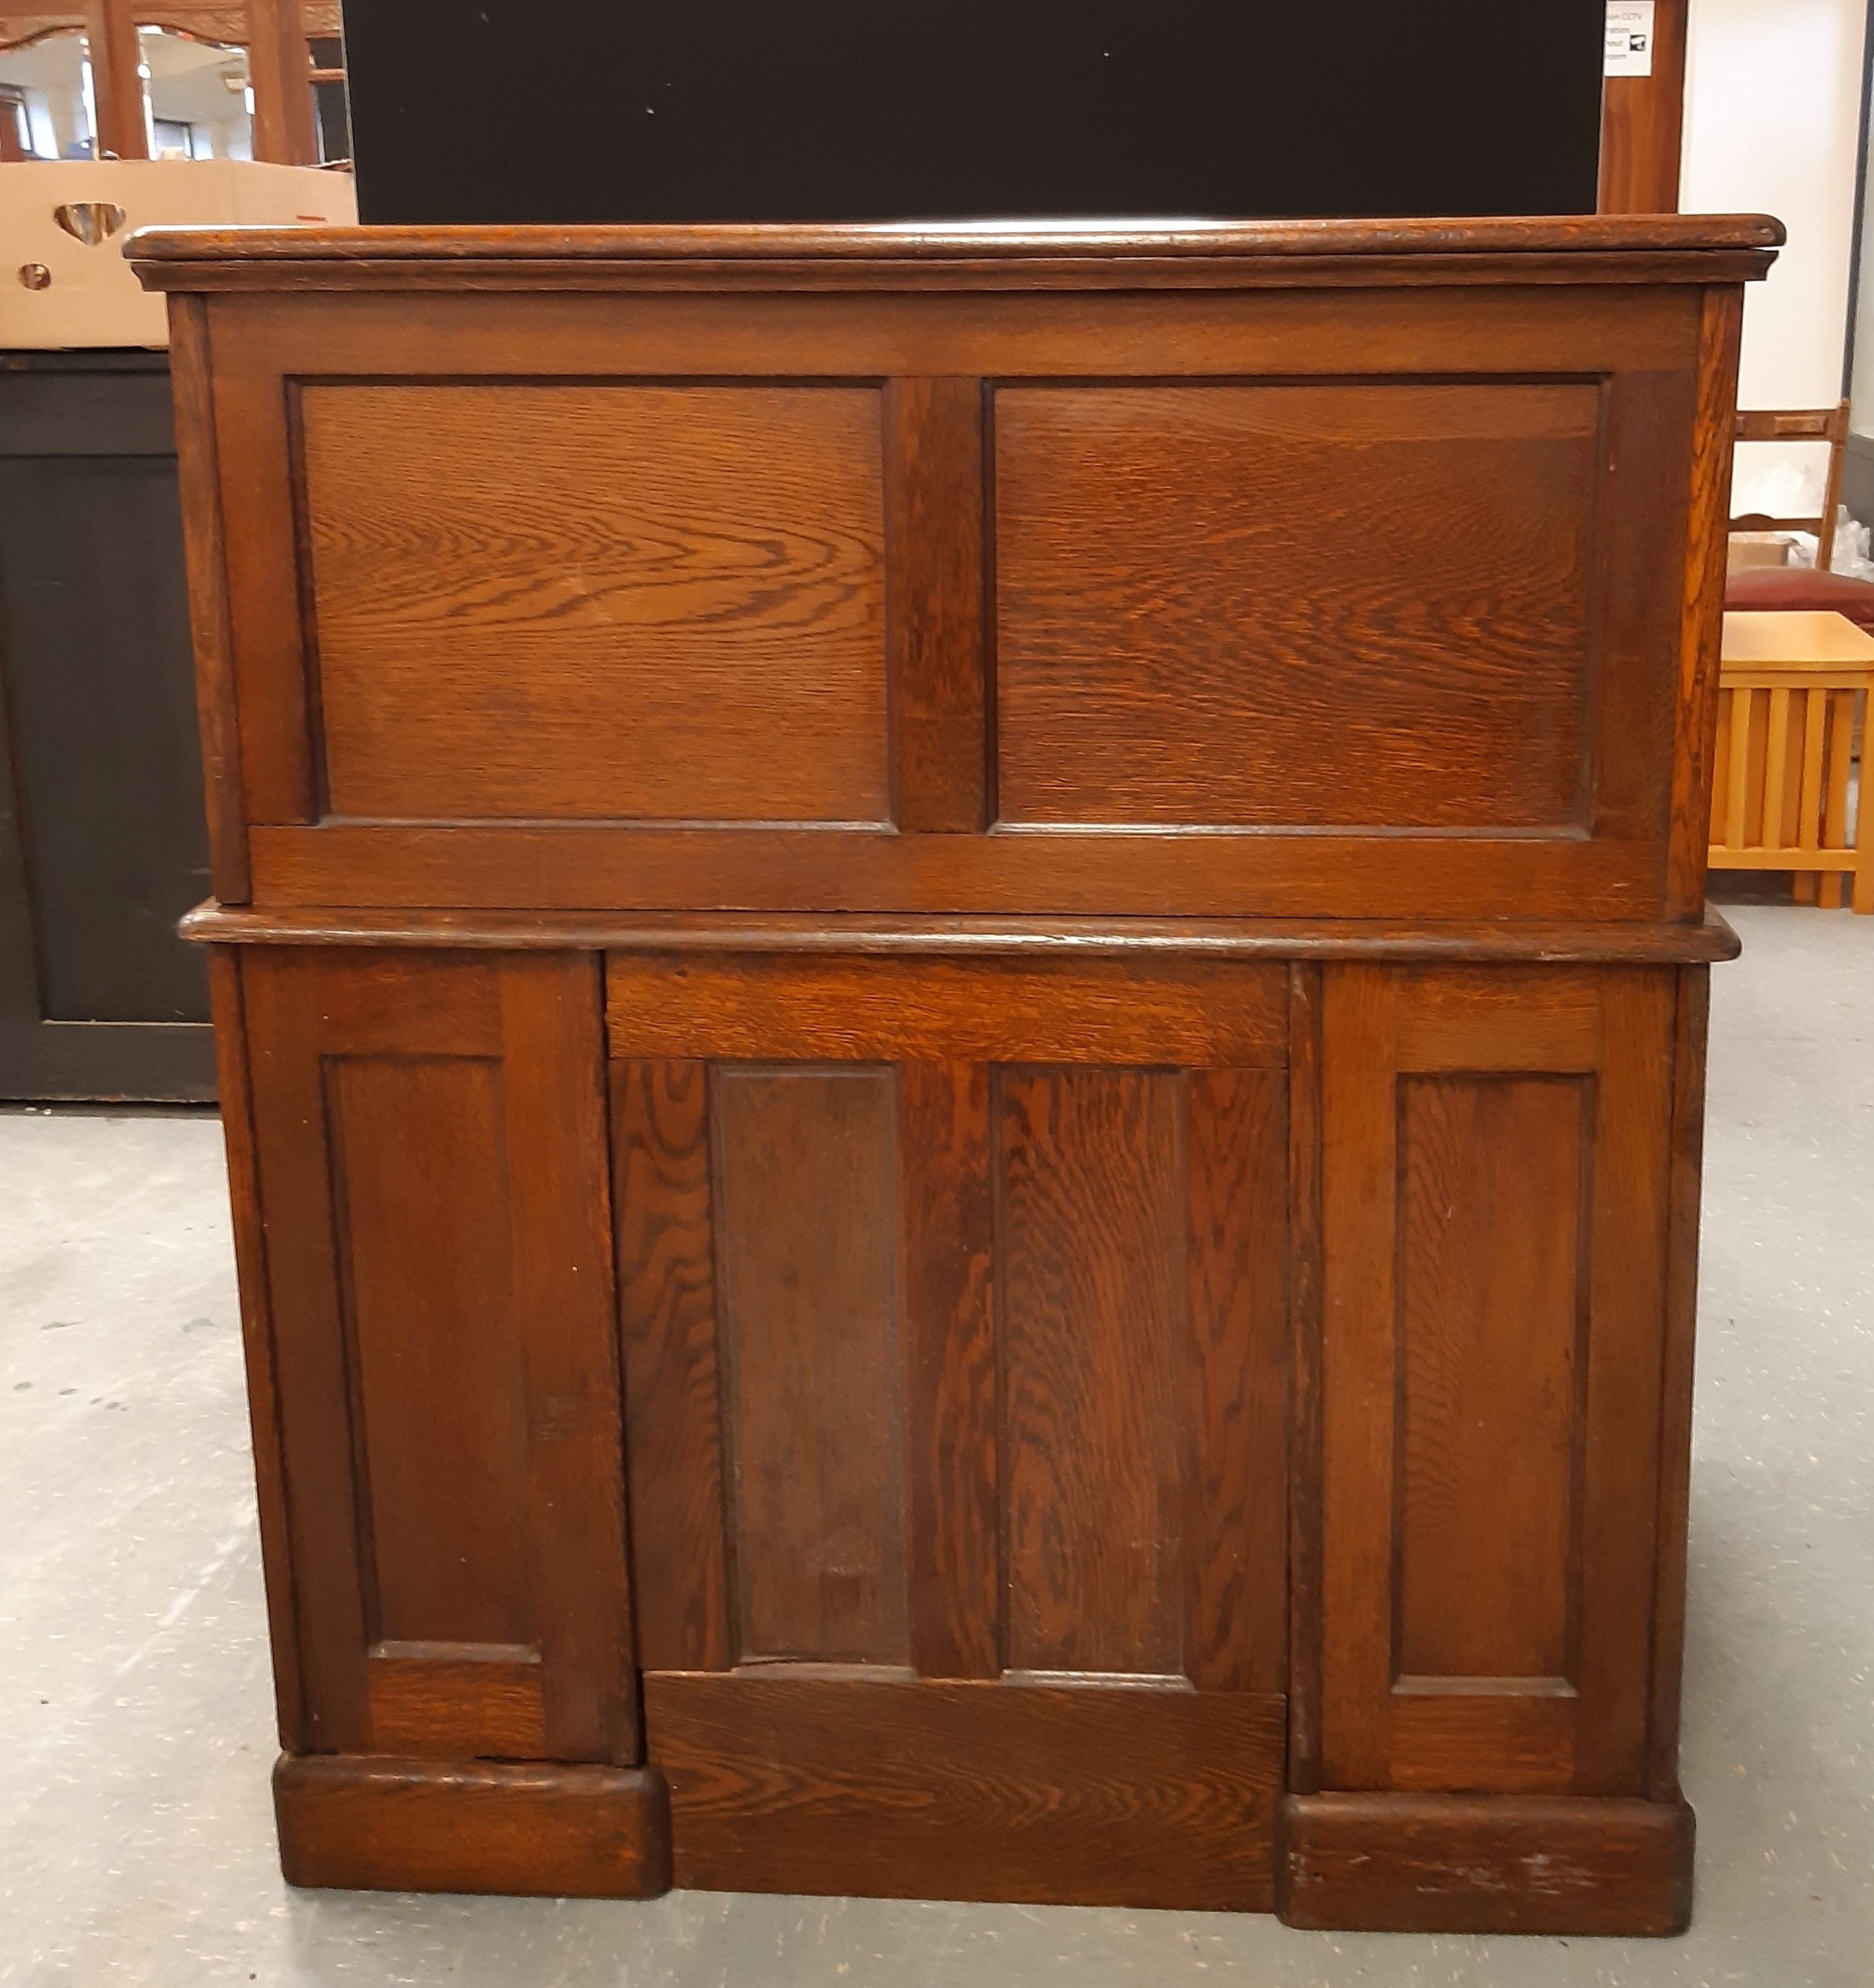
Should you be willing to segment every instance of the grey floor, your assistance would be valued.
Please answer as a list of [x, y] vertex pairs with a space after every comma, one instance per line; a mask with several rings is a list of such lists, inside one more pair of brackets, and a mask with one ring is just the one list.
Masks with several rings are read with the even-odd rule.
[[1265, 1919], [678, 1894], [647, 1905], [289, 1893], [276, 1871], [265, 1777], [275, 1750], [219, 1134], [208, 1117], [0, 1114], [0, 1982], [33, 1984], [436, 1984], [711, 1988], [998, 1988], [998, 1984], [1239, 1982], [1262, 1988], [1558, 1983], [1862, 1988], [1874, 1980], [1874, 918], [1754, 906], [1737, 912], [1747, 957], [1716, 974], [1685, 1744], [1688, 1790], [1700, 1814], [1698, 1910], [1692, 1934], [1675, 1942], [1330, 1936], [1292, 1932]]

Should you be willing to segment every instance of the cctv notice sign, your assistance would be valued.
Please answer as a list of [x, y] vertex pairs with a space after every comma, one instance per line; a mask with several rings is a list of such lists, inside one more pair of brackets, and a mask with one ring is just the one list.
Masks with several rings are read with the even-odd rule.
[[1649, 77], [1652, 73], [1656, 7], [1655, 0], [1609, 0], [1606, 12], [1604, 73], [1609, 77]]

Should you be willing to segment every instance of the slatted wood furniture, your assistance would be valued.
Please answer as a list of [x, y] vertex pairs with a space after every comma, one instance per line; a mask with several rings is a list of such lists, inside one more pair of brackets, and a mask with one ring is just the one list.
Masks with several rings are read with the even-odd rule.
[[1666, 1932], [1687, 1917], [1693, 1834], [1676, 1773], [1707, 966], [1734, 948], [1703, 898], [1741, 289], [1781, 236], [1761, 220], [988, 229], [654, 229], [157, 235], [134, 252], [174, 309], [217, 898], [192, 924], [212, 950], [285, 1756], [276, 1781], [285, 1868], [301, 1884], [647, 1895], [667, 1885], [1268, 1909], [1304, 1925]]
[[1773, 516], [1762, 512], [1734, 516], [1730, 524], [1733, 532], [1798, 530], [1814, 534], [1818, 541], [1815, 570], [1826, 573], [1832, 570], [1835, 527], [1840, 503], [1850, 420], [1850, 404], [1845, 398], [1834, 407], [1815, 410], [1740, 411], [1734, 432], [1738, 444], [1818, 441], [1829, 448], [1820, 516]]
[[1839, 908], [1849, 882], [1854, 911], [1874, 913], [1874, 821], [1863, 752], [1858, 752], [1869, 692], [1874, 691], [1874, 637], [1840, 615], [1824, 613], [1727, 614], [1724, 617], [1710, 864], [1714, 868], [1794, 872], [1799, 898]]

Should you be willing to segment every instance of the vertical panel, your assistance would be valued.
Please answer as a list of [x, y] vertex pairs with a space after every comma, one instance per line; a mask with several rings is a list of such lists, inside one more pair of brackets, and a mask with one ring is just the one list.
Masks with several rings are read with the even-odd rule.
[[324, 954], [255, 955], [245, 963], [258, 1168], [311, 1750], [585, 1759], [636, 1757], [596, 962], [542, 955], [498, 962]]
[[1668, 970], [1612, 969], [1603, 973], [1604, 1060], [1595, 1111], [1590, 1357], [1583, 1440], [1591, 1470], [1583, 1501], [1582, 1561], [1592, 1577], [1583, 1584], [1578, 1684], [1585, 1713], [1578, 1740], [1577, 1786], [1582, 1793], [1625, 1793], [1636, 1788], [1644, 1749], [1657, 1503], [1676, 975]]
[[738, 1584], [738, 1657], [904, 1662], [909, 1657], [900, 1431], [900, 1352], [896, 1307], [893, 1084], [890, 1071], [873, 1067], [781, 1070], [726, 1066], [714, 1085], [717, 1243], [734, 1477], [734, 1554]]
[[1286, 1078], [1278, 1072], [1194, 1071], [1187, 1078], [1189, 1279], [1184, 1401], [1177, 1412], [1190, 1449], [1183, 1530], [1187, 1567], [1183, 1672], [1203, 1690], [1280, 1692], [1285, 1683], [1288, 1378], [1287, 1310], [1288, 1160]]
[[1411, 1679], [1565, 1679], [1570, 1673], [1570, 1574], [1575, 1481], [1577, 1347], [1585, 1297], [1577, 1263], [1583, 1230], [1585, 1080], [1406, 1077], [1401, 1084], [1398, 1323], [1400, 1334], [1396, 1675]]
[[1160, 1072], [1008, 1069], [1000, 1073], [1001, 1199], [1000, 1236], [1005, 1344], [1009, 1664], [1012, 1668], [1167, 1675], [1182, 1669], [1181, 1467], [1175, 1362], [1184, 1327], [1185, 1215], [1179, 1077]]
[[920, 1675], [962, 1679], [994, 1677], [1001, 1668], [997, 1351], [993, 1303], [990, 1073], [987, 1066], [909, 1063], [902, 1067], [902, 1209], [905, 1236], [906, 1423], [911, 1658]]
[[1673, 973], [1647, 968], [1400, 970], [1347, 966], [1327, 975], [1325, 1100], [1324, 1783], [1329, 1787], [1633, 1794], [1642, 1787], [1657, 1479]]
[[983, 383], [976, 378], [894, 378], [886, 387], [886, 608], [892, 690], [894, 819], [907, 830], [970, 833], [981, 830], [988, 819], [989, 742], [987, 716]]
[[706, 1066], [698, 1060], [633, 1060], [612, 1066], [614, 1185], [630, 1493], [633, 1579], [642, 1665], [647, 1669], [722, 1669], [731, 1662], [726, 1557]]
[[336, 1226], [363, 1431], [375, 1593], [372, 1639], [524, 1644], [531, 1641], [528, 1561], [514, 1530], [515, 1489], [527, 1469], [522, 1349], [512, 1316], [499, 1065], [480, 1059], [333, 1060], [326, 1064], [326, 1101], [338, 1197]]
[[529, 1470], [523, 1485], [522, 1525], [532, 1562], [534, 1603], [543, 1665], [546, 1745], [552, 1758], [640, 1758], [623, 1509], [624, 1485], [605, 1104], [602, 988], [596, 958], [535, 955], [504, 960], [500, 969], [500, 1027], [507, 1085], [505, 1158], [515, 1286], [514, 1325], [524, 1351]]

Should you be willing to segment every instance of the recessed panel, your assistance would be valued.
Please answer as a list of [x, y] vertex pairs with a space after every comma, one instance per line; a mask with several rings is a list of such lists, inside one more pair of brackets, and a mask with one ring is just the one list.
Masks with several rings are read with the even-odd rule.
[[1008, 1663], [1015, 1669], [1170, 1675], [1183, 1669], [1183, 1449], [1176, 1406], [1186, 1271], [1180, 1076], [1169, 1071], [1009, 1068], [998, 1072], [1002, 1172], [1000, 1248], [1005, 1355]]
[[482, 1059], [335, 1059], [326, 1065], [326, 1097], [335, 1157], [335, 1210], [366, 1459], [374, 1641], [525, 1646], [535, 1640], [528, 1590], [527, 1443], [522, 1347], [511, 1274], [500, 1065]]
[[1565, 1683], [1572, 1674], [1571, 1580], [1587, 1292], [1582, 1273], [1589, 1078], [1435, 1076], [1402, 1078], [1400, 1127], [1400, 1346], [1402, 1425], [1398, 1433], [1400, 1561], [1396, 1673], [1407, 1689], [1455, 1678]]
[[873, 388], [470, 384], [310, 387], [299, 400], [316, 649], [316, 740], [329, 814], [375, 820], [805, 821], [883, 820], [887, 813], [880, 395]]
[[886, 1068], [725, 1067], [714, 1072], [718, 1302], [727, 1381], [738, 1658], [904, 1662], [908, 1653], [899, 1415], [901, 1384], [896, 1289], [894, 1079]]
[[1005, 387], [995, 396], [994, 560], [998, 813], [1004, 822], [1569, 832], [1587, 824], [1599, 389], [1589, 383], [1228, 384]]

